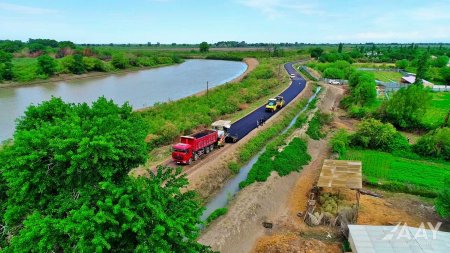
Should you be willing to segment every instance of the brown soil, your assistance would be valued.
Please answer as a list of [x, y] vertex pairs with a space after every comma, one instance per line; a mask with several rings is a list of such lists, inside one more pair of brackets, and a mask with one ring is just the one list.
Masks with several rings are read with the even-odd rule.
[[255, 249], [254, 250], [255, 253], [281, 253], [279, 252], [288, 253], [324, 253], [341, 252], [340, 244], [327, 244], [319, 240], [315, 239], [304, 239], [297, 235], [290, 233], [285, 234], [278, 234], [271, 236], [264, 236], [259, 240]]

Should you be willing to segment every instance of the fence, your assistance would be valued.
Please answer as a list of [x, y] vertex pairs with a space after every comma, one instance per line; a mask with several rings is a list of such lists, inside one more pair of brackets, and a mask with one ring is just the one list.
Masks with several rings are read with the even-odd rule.
[[302, 72], [306, 73], [307, 76], [308, 74], [308, 78], [312, 79], [314, 81], [318, 81], [322, 78], [320, 78], [316, 76], [315, 75], [315, 74], [308, 70], [307, 67], [306, 67], [302, 65], [302, 66], [299, 67], [299, 70]]
[[[408, 87], [408, 86], [412, 84], [408, 84], [393, 82], [386, 82], [376, 81], [377, 85], [381, 85], [385, 87], [385, 91], [398, 91], [399, 89]], [[450, 92], [450, 86], [444, 85], [433, 85], [433, 87], [431, 87], [431, 90], [435, 92]]]

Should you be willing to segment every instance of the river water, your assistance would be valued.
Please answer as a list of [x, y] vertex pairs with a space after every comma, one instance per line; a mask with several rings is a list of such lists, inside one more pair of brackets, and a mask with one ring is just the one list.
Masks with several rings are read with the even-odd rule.
[[128, 101], [135, 109], [151, 106], [157, 102], [162, 102], [179, 99], [205, 90], [207, 82], [210, 88], [230, 81], [244, 73], [247, 67], [245, 63], [239, 62], [216, 60], [199, 60], [187, 60], [182, 64], [122, 74], [116, 74], [103, 77], [40, 84], [29, 86], [4, 88], [0, 88], [0, 142], [13, 136], [15, 125], [15, 119], [21, 116], [30, 104], [37, 104], [54, 96], [60, 97], [67, 102], [92, 102], [102, 95], [118, 104], [122, 104]]

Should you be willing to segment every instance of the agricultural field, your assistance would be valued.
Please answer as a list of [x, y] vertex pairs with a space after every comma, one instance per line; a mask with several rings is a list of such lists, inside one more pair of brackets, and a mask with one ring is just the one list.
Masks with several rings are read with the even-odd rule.
[[402, 185], [409, 185], [430, 190], [432, 192], [438, 192], [444, 187], [444, 183], [443, 179], [450, 177], [450, 163], [446, 162], [415, 160], [399, 157], [388, 153], [370, 150], [357, 150], [351, 149], [344, 155], [343, 159], [348, 160], [361, 160], [363, 165], [363, 176], [366, 181], [384, 183], [399, 183]]
[[443, 123], [443, 121], [446, 115], [450, 109], [450, 93], [448, 92], [433, 92], [432, 94], [433, 98], [430, 107], [422, 120], [423, 124], [429, 128], [435, 128], [439, 126]]
[[372, 71], [375, 77], [375, 79], [384, 82], [399, 82], [402, 76], [403, 76], [402, 74], [398, 72], [386, 71]]

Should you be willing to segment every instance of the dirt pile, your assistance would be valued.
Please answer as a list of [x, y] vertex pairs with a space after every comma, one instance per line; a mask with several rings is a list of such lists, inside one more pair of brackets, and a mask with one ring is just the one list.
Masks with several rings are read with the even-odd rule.
[[295, 253], [323, 253], [342, 252], [338, 244], [327, 244], [315, 239], [303, 239], [299, 236], [294, 234], [279, 234], [272, 236], [265, 236], [261, 238], [258, 242], [256, 247], [254, 250], [255, 253]]

